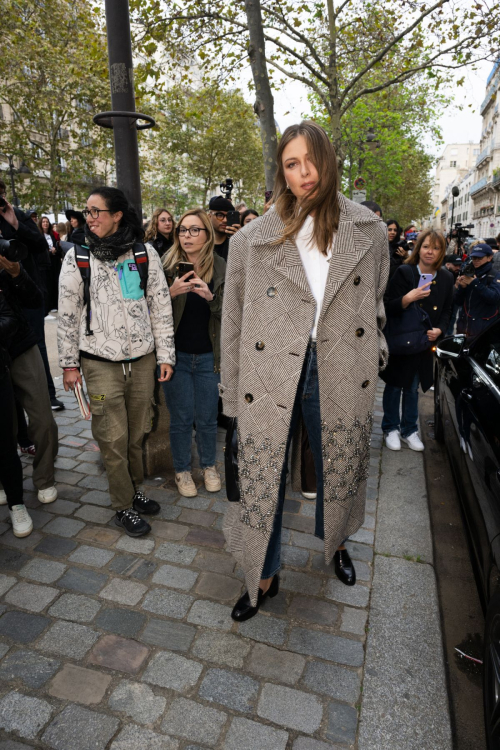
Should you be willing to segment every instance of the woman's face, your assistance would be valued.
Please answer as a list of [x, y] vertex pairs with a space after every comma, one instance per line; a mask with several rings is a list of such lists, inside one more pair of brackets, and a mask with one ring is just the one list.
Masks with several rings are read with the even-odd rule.
[[47, 233], [49, 232], [50, 224], [49, 220], [47, 218], [43, 218], [42, 221], [42, 228], [45, 233]]
[[282, 163], [285, 179], [291, 191], [299, 200], [312, 193], [318, 184], [319, 180], [319, 176], [316, 167], [312, 162], [308, 153], [309, 147], [306, 139], [303, 135], [299, 135], [291, 141], [285, 148], [282, 155]]
[[89, 214], [87, 218], [87, 223], [91, 231], [99, 237], [102, 238], [112, 235], [117, 231], [123, 214], [121, 211], [113, 214], [109, 212], [104, 199], [99, 195], [94, 194], [90, 196], [87, 202], [87, 209], [90, 210], [96, 208], [100, 210], [98, 217], [94, 218]]
[[158, 231], [163, 235], [167, 237], [171, 232], [173, 227], [172, 217], [169, 213], [165, 211], [160, 214], [158, 218]]
[[[179, 228], [179, 239], [182, 248], [187, 255], [197, 253], [200, 251], [207, 240], [207, 231], [200, 217], [192, 215], [184, 217]], [[198, 236], [193, 236], [187, 232], [182, 233], [183, 229], [189, 229], [193, 227], [196, 227], [200, 229]]]
[[387, 228], [388, 234], [388, 238], [389, 242], [393, 241], [397, 238], [398, 234], [397, 224], [389, 224]]
[[244, 225], [246, 225], [248, 224], [255, 219], [258, 218], [257, 216], [253, 214], [249, 214], [245, 219], [244, 221]]
[[438, 259], [441, 252], [440, 248], [428, 237], [423, 243], [420, 248], [419, 255], [419, 259], [425, 266], [430, 267], [434, 267]]
[[78, 228], [79, 224], [78, 220], [76, 217], [72, 216], [70, 219], [70, 223], [73, 228]]

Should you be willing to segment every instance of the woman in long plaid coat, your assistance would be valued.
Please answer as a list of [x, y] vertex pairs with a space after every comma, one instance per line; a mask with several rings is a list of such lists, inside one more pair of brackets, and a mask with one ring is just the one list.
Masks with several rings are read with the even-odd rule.
[[[273, 208], [232, 237], [229, 253], [222, 320], [221, 392], [225, 415], [237, 418], [241, 501], [228, 506], [223, 528], [229, 549], [244, 569], [248, 591], [233, 609], [233, 619], [244, 620], [254, 615], [265, 597], [277, 594], [282, 510], [285, 489], [287, 457], [292, 437], [299, 448], [301, 412], [314, 457], [317, 478], [316, 535], [324, 539], [325, 559], [329, 564], [334, 556], [339, 577], [339, 546], [360, 528], [364, 519], [373, 405], [379, 369], [386, 364], [388, 353], [382, 331], [385, 321], [383, 297], [388, 275], [389, 261], [386, 228], [377, 215], [337, 193], [337, 166], [335, 152], [322, 128], [309, 121], [287, 129], [280, 142]], [[292, 475], [295, 481], [300, 477], [300, 449], [292, 452]]]

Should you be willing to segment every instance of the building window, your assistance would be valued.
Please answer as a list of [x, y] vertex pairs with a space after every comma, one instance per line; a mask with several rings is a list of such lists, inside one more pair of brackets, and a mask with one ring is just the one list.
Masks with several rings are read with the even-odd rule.
[[474, 156], [478, 156], [480, 152], [479, 148], [477, 148], [473, 150], [473, 154]]
[[450, 161], [450, 168], [456, 168], [457, 164], [457, 162], [455, 161]]

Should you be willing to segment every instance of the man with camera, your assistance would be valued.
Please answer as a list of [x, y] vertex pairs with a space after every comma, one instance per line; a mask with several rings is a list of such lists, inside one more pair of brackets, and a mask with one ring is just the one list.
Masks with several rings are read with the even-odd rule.
[[214, 229], [215, 237], [215, 252], [227, 262], [230, 237], [236, 233], [241, 227], [239, 213], [235, 211], [234, 206], [229, 198], [221, 196], [216, 196], [211, 198], [209, 203], [208, 212]]
[[495, 321], [499, 319], [500, 297], [500, 273], [495, 271], [492, 266], [493, 254], [492, 248], [485, 243], [478, 243], [473, 248], [468, 259], [462, 265], [456, 283], [454, 303], [460, 306], [457, 324], [457, 333], [463, 333], [470, 337], [476, 336]]

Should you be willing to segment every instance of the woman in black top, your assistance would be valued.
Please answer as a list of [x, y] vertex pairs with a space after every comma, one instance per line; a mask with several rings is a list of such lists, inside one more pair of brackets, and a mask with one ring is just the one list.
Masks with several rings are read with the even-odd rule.
[[59, 277], [61, 269], [62, 257], [59, 234], [55, 233], [48, 217], [43, 215], [38, 222], [38, 227], [40, 231], [44, 236], [49, 249], [51, 267], [47, 277], [48, 311], [57, 310], [58, 306], [58, 291]]
[[401, 237], [402, 229], [399, 224], [395, 219], [391, 219], [386, 222], [388, 234], [390, 263], [389, 278], [390, 280], [397, 269], [408, 258], [408, 246], [405, 247], [405, 241], [401, 242]]
[[[221, 313], [226, 262], [214, 252], [214, 232], [211, 220], [203, 209], [195, 209], [184, 214], [179, 223], [174, 244], [164, 257], [163, 262], [172, 300], [175, 336], [176, 362], [173, 378], [163, 384], [166, 401], [170, 414], [170, 439], [176, 482], [180, 495], [192, 497], [198, 493], [191, 474], [191, 451], [193, 422], [196, 426], [196, 442], [206, 490], [213, 492], [219, 491], [221, 487], [220, 477], [215, 466], [217, 430]], [[191, 263], [194, 269], [184, 273], [180, 263]]]
[[[421, 353], [395, 356], [390, 354], [387, 368], [379, 374], [386, 383], [383, 400], [384, 414], [382, 425], [387, 447], [393, 450], [401, 450], [400, 437], [413, 450], [421, 451], [425, 448], [418, 435], [418, 390], [419, 382], [424, 393], [433, 385], [433, 344], [446, 332], [452, 309], [454, 280], [452, 274], [442, 266], [446, 250], [445, 237], [440, 233], [430, 229], [420, 234], [411, 257], [396, 270], [388, 285], [384, 301], [387, 318], [400, 319], [410, 304], [419, 305], [429, 316], [431, 328], [428, 332], [429, 348]], [[430, 281], [418, 289], [421, 274], [429, 274]], [[400, 416], [400, 404], [402, 396], [402, 413]]]
[[66, 218], [67, 218], [71, 228], [65, 240], [74, 244], [81, 245], [86, 244], [85, 233], [85, 227], [86, 221], [82, 212], [71, 209], [65, 211]]
[[174, 241], [176, 224], [172, 215], [166, 208], [160, 208], [155, 210], [153, 214], [145, 235], [145, 240], [150, 242], [161, 257], [172, 247]]

